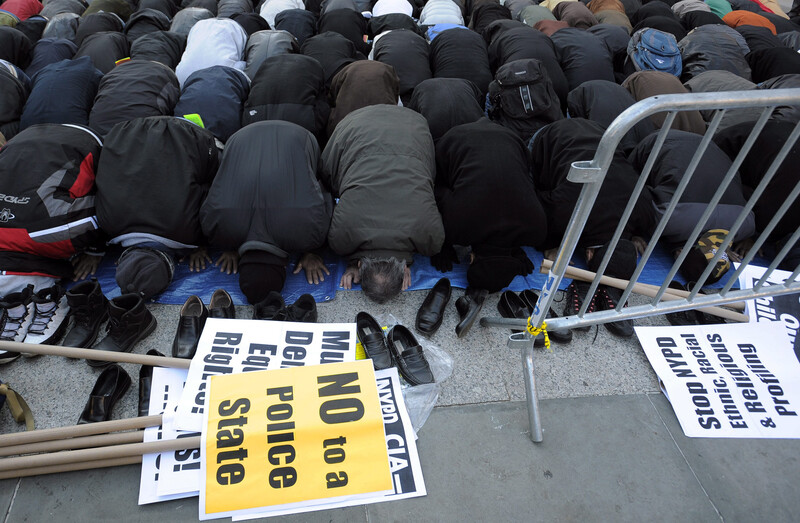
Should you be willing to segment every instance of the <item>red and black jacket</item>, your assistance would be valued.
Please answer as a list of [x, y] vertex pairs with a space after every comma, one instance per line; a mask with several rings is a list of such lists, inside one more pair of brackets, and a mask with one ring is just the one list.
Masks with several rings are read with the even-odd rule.
[[102, 145], [98, 136], [86, 127], [68, 124], [43, 124], [29, 127], [0, 149], [0, 274], [24, 274], [65, 277], [73, 273], [68, 259], [75, 254], [88, 251], [101, 251], [105, 239], [97, 224], [95, 208], [95, 173]]

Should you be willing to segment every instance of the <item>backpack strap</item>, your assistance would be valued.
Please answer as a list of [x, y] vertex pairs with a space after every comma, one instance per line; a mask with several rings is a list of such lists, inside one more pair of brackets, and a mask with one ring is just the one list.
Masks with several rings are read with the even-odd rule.
[[6, 384], [2, 383], [0, 386], [0, 395], [4, 396], [13, 417], [16, 422], [20, 423], [25, 422], [26, 426], [26, 430], [31, 431], [35, 429], [32, 412], [23, 397], [17, 393]]

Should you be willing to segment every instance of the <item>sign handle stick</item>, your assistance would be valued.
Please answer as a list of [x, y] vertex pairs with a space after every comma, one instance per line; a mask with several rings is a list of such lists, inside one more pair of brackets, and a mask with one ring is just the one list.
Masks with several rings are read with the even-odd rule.
[[192, 360], [160, 356], [153, 356], [141, 354], [108, 351], [39, 344], [31, 344], [8, 341], [0, 341], [0, 350], [29, 353], [40, 355], [52, 355], [72, 358], [147, 365], [174, 368], [188, 369]]
[[0, 447], [0, 456], [9, 456], [77, 449], [108, 446], [132, 443], [139, 443], [143, 441], [144, 431], [139, 430], [133, 431], [73, 438], [20, 445]]
[[17, 457], [5, 458], [0, 460], [0, 472], [7, 472], [40, 467], [66, 464], [80, 462], [101, 460], [124, 457], [137, 456], [152, 453], [158, 453], [177, 450], [199, 448], [201, 444], [201, 436], [186, 437], [169, 440], [162, 440], [144, 443], [136, 443], [84, 449]]
[[59, 440], [113, 432], [137, 429], [162, 425], [162, 415], [148, 416], [69, 426], [0, 435], [0, 448], [46, 441]]
[[131, 456], [127, 457], [72, 463], [60, 465], [36, 467], [32, 468], [20, 469], [14, 471], [0, 472], [0, 479], [6, 479], [48, 474], [94, 469], [112, 467], [140, 463], [142, 460], [142, 456]]

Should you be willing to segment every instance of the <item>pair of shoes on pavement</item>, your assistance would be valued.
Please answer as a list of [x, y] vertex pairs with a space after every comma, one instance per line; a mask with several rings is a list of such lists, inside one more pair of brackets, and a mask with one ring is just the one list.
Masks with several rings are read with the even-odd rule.
[[[127, 293], [109, 300], [105, 297], [97, 280], [93, 278], [92, 280], [79, 283], [65, 293], [75, 321], [62, 343], [64, 346], [95, 349], [99, 351], [130, 352], [138, 342], [148, 336], [155, 330], [157, 323], [155, 317], [146, 307], [142, 295], [137, 293]], [[96, 346], [92, 347], [99, 335], [101, 326], [108, 319], [106, 335]], [[86, 360], [91, 367], [104, 367], [112, 363], [100, 360]]]
[[316, 303], [312, 295], [308, 294], [303, 294], [292, 304], [287, 306], [281, 294], [275, 291], [270, 291], [266, 298], [260, 302], [254, 305], [254, 310], [253, 319], [277, 321], [283, 321], [315, 323], [317, 320], [317, 310]]
[[[622, 295], [621, 290], [603, 285], [599, 285], [591, 299], [586, 311], [587, 314], [595, 311], [612, 310], [616, 308]], [[565, 291], [565, 304], [562, 314], [564, 316], [572, 316], [577, 314], [583, 305], [590, 288], [590, 283], [574, 280]], [[603, 324], [614, 335], [626, 338], [633, 336], [634, 332], [633, 325], [633, 320], [621, 320]], [[590, 326], [576, 328], [577, 330], [588, 331]]]
[[[68, 324], [70, 310], [63, 287], [57, 284], [34, 293], [33, 286], [29, 285], [21, 291], [9, 294], [0, 300], [0, 340], [4, 341], [23, 342], [31, 344], [51, 344], [57, 341], [63, 334]], [[0, 350], [0, 364], [8, 363], [17, 359], [21, 353]], [[36, 356], [36, 354], [22, 353], [27, 356]]]
[[[510, 318], [527, 319], [531, 317], [534, 311], [540, 295], [535, 291], [531, 289], [527, 289], [522, 291], [518, 294], [513, 291], [509, 290], [504, 291], [501, 295], [497, 305], [498, 312], [505, 318]], [[560, 343], [569, 343], [572, 339], [572, 332], [568, 329], [559, 329], [557, 330], [548, 330], [549, 337], [554, 341]], [[537, 347], [541, 347], [545, 345], [545, 341], [543, 336], [538, 336], [533, 344]], [[559, 317], [558, 315], [551, 307], [546, 314], [546, 319]], [[513, 333], [522, 331], [512, 329]]]
[[206, 321], [209, 317], [214, 318], [235, 319], [235, 307], [228, 292], [223, 289], [217, 289], [212, 295], [208, 308], [197, 295], [191, 295], [185, 302], [180, 311], [178, 327], [172, 346], [172, 357], [184, 359], [192, 359], [196, 352], [198, 343]]
[[409, 329], [400, 324], [394, 325], [385, 336], [383, 329], [374, 317], [363, 311], [356, 314], [356, 327], [357, 337], [368, 357], [372, 360], [375, 371], [395, 366], [405, 381], [413, 386], [435, 382], [434, 376], [421, 346]]

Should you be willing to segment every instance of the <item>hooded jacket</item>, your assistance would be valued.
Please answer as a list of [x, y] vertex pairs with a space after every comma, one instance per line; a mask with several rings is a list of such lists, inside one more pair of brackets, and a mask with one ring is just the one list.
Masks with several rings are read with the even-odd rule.
[[[625, 110], [637, 102], [626, 89], [615, 83], [602, 80], [593, 80], [582, 84], [570, 92], [568, 98], [568, 104], [569, 116], [588, 119], [598, 124], [605, 129]], [[629, 153], [642, 139], [654, 131], [655, 127], [647, 118], [638, 122], [619, 142], [619, 146], [625, 154]]]
[[70, 276], [73, 268], [67, 259], [77, 253], [102, 249], [104, 235], [99, 230], [95, 214], [95, 175], [102, 146], [100, 139], [87, 128], [73, 125], [45, 124], [31, 127], [22, 132], [0, 149], [0, 273], [40, 275], [58, 278]]
[[[583, 185], [566, 180], [572, 162], [592, 160], [605, 129], [594, 122], [580, 118], [572, 118], [557, 121], [545, 127], [533, 138], [530, 147], [532, 161], [531, 170], [538, 195], [547, 214], [547, 238], [540, 247], [544, 250], [557, 247], [561, 243]], [[640, 175], [618, 148], [613, 157], [612, 162], [579, 240], [579, 247], [591, 247], [603, 245], [611, 239]], [[629, 239], [633, 235], [648, 238], [656, 220], [649, 193], [645, 191], [640, 195], [624, 230], [625, 237]]]
[[188, 8], [181, 9], [171, 20], [169, 31], [174, 33], [178, 33], [187, 36], [193, 26], [199, 21], [207, 19], [214, 18], [214, 14], [207, 9], [199, 7], [186, 7]]
[[429, 46], [423, 37], [412, 31], [401, 29], [387, 32], [380, 37], [374, 45], [374, 60], [388, 65], [394, 68], [397, 74], [399, 82], [399, 93], [406, 103], [411, 96], [415, 87], [421, 82], [432, 77], [430, 65]]
[[123, 33], [106, 31], [92, 34], [86, 37], [74, 55], [74, 59], [86, 56], [90, 58], [93, 64], [101, 73], [105, 74], [111, 72], [116, 66], [116, 62], [130, 55], [130, 45]]
[[442, 221], [436, 206], [433, 187], [435, 172], [434, 147], [425, 118], [410, 109], [389, 105], [377, 105], [363, 108], [349, 114], [336, 128], [322, 154], [322, 181], [339, 200], [334, 210], [327, 242], [334, 253], [354, 259], [365, 257], [394, 257], [411, 263], [415, 251], [428, 257], [441, 251], [444, 236]]
[[299, 53], [301, 49], [294, 37], [289, 33], [285, 31], [275, 30], [268, 30], [266, 31], [259, 31], [251, 35], [248, 40], [245, 52], [245, 60], [247, 65], [245, 66], [244, 73], [251, 79], [255, 78], [257, 71], [264, 61], [270, 57], [278, 54]]
[[180, 95], [180, 89], [174, 72], [162, 63], [142, 60], [131, 60], [117, 66], [102, 78], [90, 115], [89, 126], [103, 136], [117, 123], [148, 116], [171, 115]]
[[569, 91], [586, 81], [597, 79], [602, 80], [614, 81], [614, 69], [611, 55], [603, 41], [595, 35], [580, 29], [570, 27], [559, 30], [550, 37], [553, 41], [557, 57], [567, 79]]
[[434, 77], [462, 78], [472, 81], [485, 94], [492, 79], [492, 74], [489, 64], [486, 44], [482, 37], [473, 31], [455, 28], [441, 32], [430, 44], [431, 67]]
[[20, 120], [20, 128], [23, 129], [39, 123], [59, 123], [88, 125], [90, 112], [103, 74], [95, 68], [87, 56], [71, 60], [64, 60], [44, 68], [32, 78], [32, 89]]
[[[664, 230], [661, 239], [672, 244], [684, 243], [688, 239], [731, 166], [731, 161], [712, 141], [705, 151]], [[648, 177], [647, 184], [651, 191], [654, 207], [660, 218], [674, 197], [676, 189], [682, 180], [702, 138], [698, 134], [676, 130], [670, 130]], [[741, 179], [737, 176], [730, 183], [705, 226], [701, 230], [718, 229], [729, 230], [743, 209], [746, 202], [742, 192]], [[634, 167], [641, 170], [651, 153], [658, 134], [654, 133], [643, 140], [631, 154], [629, 158]], [[742, 240], [755, 233], [755, 220], [751, 211], [736, 235], [736, 240]]]
[[199, 21], [193, 26], [188, 35], [186, 47], [180, 62], [176, 68], [175, 73], [181, 86], [192, 73], [198, 70], [215, 65], [222, 65], [243, 70], [246, 64], [243, 60], [245, 46], [247, 42], [247, 35], [241, 25], [230, 19], [213, 18]]
[[112, 239], [112, 243], [123, 243], [126, 235], [149, 235], [170, 248], [190, 248], [204, 243], [199, 220], [199, 210], [218, 168], [218, 151], [212, 134], [187, 120], [170, 116], [161, 117], [138, 118], [117, 124], [106, 138], [104, 151], [100, 158], [97, 176], [97, 215], [100, 226]]
[[399, 85], [397, 75], [392, 67], [377, 61], [366, 60], [353, 63], [343, 68], [332, 80], [329, 95], [331, 103], [331, 111], [327, 127], [329, 136], [340, 122], [350, 113], [365, 106], [381, 104], [397, 105]]
[[[705, 92], [742, 91], [755, 89], [757, 85], [729, 71], [719, 71], [711, 70], [699, 74], [683, 84], [692, 93]], [[758, 120], [763, 108], [753, 108], [728, 109], [720, 122], [718, 129], [723, 129], [741, 122]], [[705, 121], [710, 122], [717, 110], [700, 111]]]
[[[633, 96], [638, 101], [653, 96], [664, 94], [682, 94], [688, 92], [677, 77], [669, 73], [658, 71], [638, 71], [629, 76], [622, 84]], [[699, 111], [679, 111], [675, 117], [672, 128], [696, 133], [701, 135], [705, 133], [706, 125]], [[650, 116], [650, 120], [658, 129], [662, 126], [666, 117], [666, 112], [661, 112]]]
[[482, 95], [475, 85], [468, 80], [453, 78], [431, 78], [420, 83], [414, 90], [413, 95], [407, 107], [423, 115], [426, 119], [434, 142], [438, 141], [444, 134], [457, 125], [474, 122], [481, 118], [484, 114], [482, 104]]
[[186, 35], [169, 31], [156, 31], [140, 37], [131, 45], [130, 54], [132, 60], [146, 60], [159, 62], [173, 70], [179, 62], [186, 45]]
[[528, 155], [524, 143], [511, 131], [484, 118], [474, 122], [453, 127], [436, 144], [437, 175], [435, 185], [436, 201], [442, 217], [446, 245], [461, 245], [499, 247], [539, 246], [546, 238], [547, 220], [543, 208], [537, 197], [534, 185], [529, 173]]
[[282, 54], [268, 58], [260, 68], [253, 79], [248, 97], [244, 105], [242, 116], [242, 126], [264, 120], [284, 120], [300, 125], [314, 134], [322, 142], [326, 135], [326, 128], [330, 112], [325, 85], [325, 74], [319, 62], [308, 56], [296, 54]]
[[214, 66], [194, 72], [187, 80], [174, 110], [174, 116], [182, 116], [190, 114], [199, 114], [202, 119], [205, 128], [223, 143], [241, 127], [241, 115], [244, 102], [247, 98], [250, 87], [250, 81], [243, 72], [229, 67], [221, 66]]
[[19, 121], [30, 90], [23, 73], [21, 73], [14, 67], [6, 63], [0, 62], [0, 131], [8, 141], [19, 132]]
[[747, 80], [751, 78], [750, 68], [737, 41], [725, 34], [721, 34], [711, 25], [698, 27], [677, 43], [681, 52], [683, 67], [681, 78], [684, 82], [703, 72], [713, 70], [723, 70], [731, 72]]
[[262, 250], [283, 258], [294, 252], [305, 252], [319, 248], [325, 243], [333, 209], [333, 200], [317, 178], [320, 150], [313, 135], [301, 127], [289, 122], [275, 120], [254, 123], [234, 134], [227, 143], [218, 172], [200, 212], [202, 228], [211, 245], [225, 250], [239, 250], [240, 255], [249, 250]]

